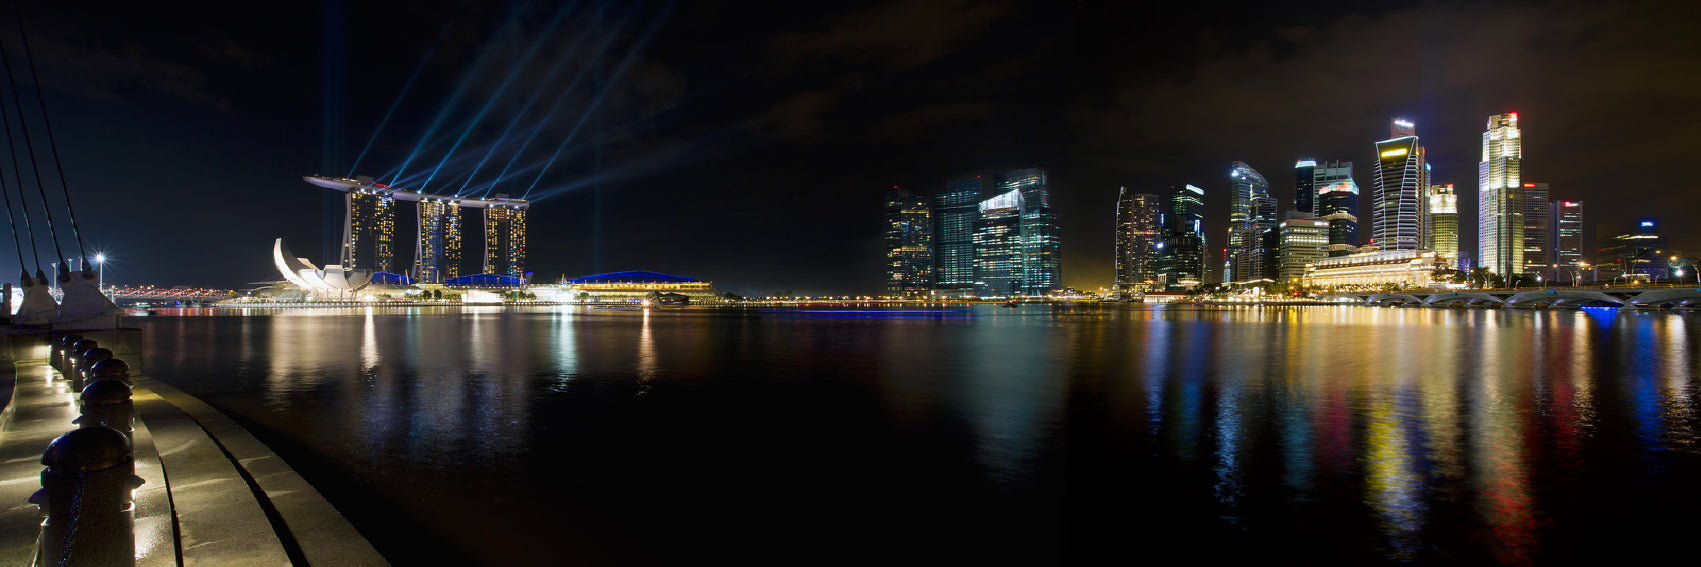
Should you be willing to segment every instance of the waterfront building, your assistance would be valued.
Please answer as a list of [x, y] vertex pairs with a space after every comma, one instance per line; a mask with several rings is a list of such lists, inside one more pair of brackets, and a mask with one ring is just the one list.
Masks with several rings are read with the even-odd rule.
[[1183, 286], [1192, 286], [1206, 281], [1206, 269], [1209, 265], [1206, 259], [1207, 244], [1203, 230], [1204, 189], [1189, 184], [1171, 187], [1169, 194], [1169, 212], [1160, 219], [1165, 225], [1161, 256], [1161, 272], [1165, 274], [1167, 282]]
[[1297, 212], [1313, 214], [1317, 213], [1316, 204], [1318, 194], [1315, 175], [1317, 163], [1313, 160], [1301, 160], [1296, 163], [1295, 176], [1296, 182], [1295, 195], [1292, 210]]
[[343, 266], [347, 269], [363, 268], [380, 272], [391, 272], [394, 268], [394, 199], [386, 190], [369, 188], [348, 191], [345, 197], [348, 217], [345, 227]]
[[886, 195], [885, 207], [886, 293], [892, 296], [913, 297], [927, 294], [934, 286], [933, 224], [931, 199], [894, 186]]
[[1265, 234], [1276, 227], [1275, 201], [1270, 195], [1268, 182], [1260, 173], [1244, 162], [1236, 161], [1231, 165], [1230, 180], [1231, 193], [1230, 224], [1228, 231], [1224, 282], [1249, 281], [1267, 277], [1264, 269], [1268, 261]]
[[1550, 225], [1552, 229], [1551, 247], [1554, 267], [1549, 280], [1562, 279], [1571, 280], [1581, 275], [1580, 266], [1584, 261], [1582, 228], [1583, 218], [1583, 201], [1555, 200], [1550, 203]]
[[1432, 287], [1432, 272], [1439, 267], [1448, 267], [1448, 259], [1428, 250], [1366, 251], [1345, 256], [1323, 258], [1308, 266], [1302, 281], [1303, 286], [1327, 289], [1342, 288], [1375, 289], [1391, 284], [1400, 287]]
[[1549, 187], [1548, 183], [1525, 183], [1521, 184], [1524, 195], [1523, 204], [1524, 239], [1523, 244], [1524, 273], [1536, 275], [1551, 280], [1554, 266], [1551, 256], [1551, 223], [1550, 218]]
[[1352, 177], [1352, 162], [1335, 161], [1323, 164], [1314, 170], [1314, 184], [1318, 189], [1317, 219], [1329, 222], [1330, 234], [1328, 256], [1344, 256], [1357, 252], [1359, 244], [1357, 232], [1358, 224], [1358, 205], [1359, 189]]
[[504, 275], [522, 279], [526, 279], [525, 264], [526, 207], [523, 202], [508, 203], [508, 194], [497, 194], [494, 203], [485, 208], [485, 248], [483, 273]]
[[[485, 251], [481, 263], [486, 272], [502, 273], [523, 279], [526, 249], [528, 201], [499, 194], [491, 199], [444, 197], [423, 194], [376, 183], [371, 177], [345, 178], [306, 175], [303, 180], [313, 185], [344, 192], [346, 211], [338, 269], [353, 270], [356, 265], [378, 268], [373, 277], [434, 283], [460, 276], [462, 232], [461, 210], [465, 208], [485, 208]], [[414, 276], [380, 275], [394, 269], [394, 216], [397, 201], [418, 201]]]
[[671, 275], [648, 271], [626, 271], [585, 276], [569, 279], [564, 282], [563, 289], [569, 299], [602, 300], [635, 300], [647, 298], [653, 293], [685, 295], [694, 301], [717, 298], [723, 294], [712, 287], [712, 282], [699, 280], [685, 276]]
[[455, 200], [435, 198], [422, 198], [418, 206], [419, 221], [419, 241], [416, 247], [415, 263], [419, 282], [435, 284], [447, 279], [459, 277], [461, 256], [460, 205]]
[[1279, 239], [1277, 246], [1277, 280], [1283, 282], [1297, 282], [1306, 275], [1306, 266], [1327, 257], [1329, 241], [1329, 221], [1303, 217], [1310, 216], [1301, 213], [1281, 222], [1278, 229]]
[[1457, 201], [1457, 194], [1453, 184], [1438, 184], [1429, 187], [1427, 196], [1429, 220], [1428, 240], [1424, 248], [1432, 250], [1445, 257], [1456, 257], [1459, 247], [1459, 239]]
[[1039, 167], [1007, 171], [994, 179], [1000, 191], [1021, 191], [1020, 217], [1021, 267], [1018, 293], [1030, 296], [1044, 296], [1063, 290], [1061, 262], [1060, 223], [1055, 211], [1049, 204], [1049, 188], [1047, 173]]
[[1382, 250], [1415, 250], [1421, 248], [1424, 242], [1427, 200], [1423, 198], [1427, 187], [1428, 171], [1424, 158], [1424, 150], [1414, 132], [1412, 123], [1396, 119], [1391, 130], [1392, 138], [1373, 144], [1378, 156], [1373, 173], [1371, 203], [1371, 241]]
[[1667, 239], [1657, 233], [1656, 220], [1649, 218], [1639, 219], [1631, 231], [1600, 239], [1596, 258], [1598, 267], [1597, 278], [1603, 281], [1609, 281], [1621, 278], [1632, 279], [1647, 279], [1667, 277], [1668, 250]]
[[973, 289], [975, 295], [983, 297], [1008, 297], [1021, 292], [1023, 258], [1021, 236], [1023, 197], [1021, 189], [1014, 189], [978, 203], [978, 217], [974, 225], [975, 281]]
[[1523, 273], [1524, 241], [1524, 198], [1521, 177], [1521, 136], [1516, 112], [1490, 116], [1482, 140], [1482, 158], [1479, 164], [1479, 220], [1477, 265], [1502, 275]]
[[1117, 204], [1116, 231], [1115, 284], [1118, 293], [1135, 290], [1146, 291], [1154, 280], [1161, 278], [1159, 256], [1163, 245], [1160, 221], [1161, 197], [1150, 194], [1133, 194], [1122, 186]]
[[975, 279], [975, 224], [979, 215], [978, 204], [981, 200], [982, 182], [979, 176], [949, 181], [945, 193], [934, 195], [932, 205], [934, 227], [933, 231], [934, 289], [939, 293], [947, 295], [966, 295], [973, 292]]

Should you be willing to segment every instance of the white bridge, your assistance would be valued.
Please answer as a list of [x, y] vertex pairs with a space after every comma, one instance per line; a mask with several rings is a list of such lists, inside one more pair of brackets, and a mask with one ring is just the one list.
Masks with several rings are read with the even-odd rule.
[[1463, 290], [1317, 293], [1317, 297], [1326, 301], [1355, 300], [1366, 305], [1395, 306], [1428, 306], [1447, 307], [1492, 306], [1549, 308], [1602, 306], [1652, 308], [1701, 307], [1701, 286], [1663, 287], [1636, 286], [1632, 287]]

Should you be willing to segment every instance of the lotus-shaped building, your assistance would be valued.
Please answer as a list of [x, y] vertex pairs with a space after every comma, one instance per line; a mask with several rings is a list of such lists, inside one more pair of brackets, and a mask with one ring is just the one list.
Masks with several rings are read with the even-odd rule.
[[287, 246], [283, 238], [277, 238], [274, 247], [274, 262], [285, 279], [316, 296], [325, 297], [343, 297], [366, 286], [371, 278], [371, 271], [362, 269], [346, 269], [337, 265], [328, 265], [323, 268], [317, 268], [305, 259], [294, 255]]

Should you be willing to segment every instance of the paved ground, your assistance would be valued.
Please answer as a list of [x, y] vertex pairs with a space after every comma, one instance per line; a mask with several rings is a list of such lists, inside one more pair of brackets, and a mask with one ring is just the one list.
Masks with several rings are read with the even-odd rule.
[[[165, 384], [143, 377], [135, 377], [134, 398], [138, 419], [133, 438], [137, 474], [145, 482], [136, 492], [135, 527], [137, 564], [144, 566], [191, 565], [387, 565], [386, 561], [322, 496], [265, 446], [217, 410]], [[43, 513], [27, 499], [40, 487], [41, 453], [54, 438], [74, 428], [78, 410], [75, 394], [59, 373], [40, 363], [0, 364], [0, 537], [0, 567], [31, 565]]]

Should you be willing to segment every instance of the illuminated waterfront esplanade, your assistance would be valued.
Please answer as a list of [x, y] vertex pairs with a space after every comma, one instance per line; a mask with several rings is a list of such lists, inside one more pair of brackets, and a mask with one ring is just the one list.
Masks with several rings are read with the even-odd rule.
[[508, 198], [505, 193], [486, 199], [423, 194], [376, 183], [369, 176], [356, 179], [319, 176], [303, 176], [305, 181], [318, 186], [344, 192], [345, 212], [338, 263], [345, 270], [363, 269], [394, 273], [395, 201], [417, 201], [418, 228], [414, 262], [410, 275], [417, 283], [437, 283], [459, 277], [463, 242], [461, 209], [484, 209], [484, 251], [481, 257], [482, 273], [525, 278], [526, 219], [529, 200]]

